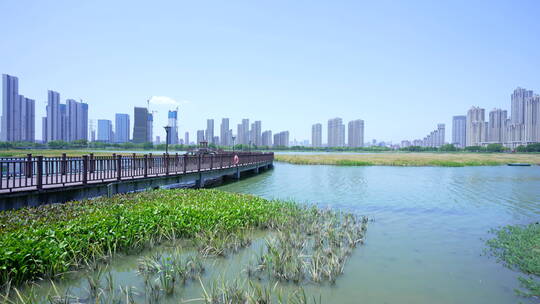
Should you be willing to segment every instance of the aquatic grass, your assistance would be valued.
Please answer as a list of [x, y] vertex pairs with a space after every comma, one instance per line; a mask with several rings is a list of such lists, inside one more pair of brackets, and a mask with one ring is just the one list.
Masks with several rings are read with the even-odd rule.
[[266, 240], [263, 252], [252, 261], [245, 270], [249, 277], [261, 280], [264, 278], [292, 283], [299, 285], [307, 280], [313, 283], [321, 283], [326, 281], [334, 285], [338, 276], [343, 274], [346, 261], [358, 244], [363, 244], [367, 228], [368, 218], [330, 210], [322, 210], [315, 208], [305, 208], [302, 212], [293, 217], [287, 219], [279, 230]]
[[[0, 286], [10, 281], [14, 284], [19, 284], [25, 281], [60, 275], [70, 270], [107, 259], [118, 252], [130, 252], [144, 249], [149, 245], [182, 238], [192, 238], [203, 232], [218, 229], [223, 233], [229, 233], [248, 228], [271, 228], [280, 226], [284, 215], [298, 213], [300, 209], [293, 203], [270, 201], [251, 195], [237, 194], [214, 190], [175, 189], [177, 190], [160, 190], [82, 201], [0, 212]], [[245, 245], [246, 240], [241, 237], [237, 244]]]
[[211, 284], [207, 289], [201, 281], [202, 294], [201, 298], [189, 300], [185, 302], [197, 301], [209, 304], [269, 304], [273, 303], [282, 304], [286, 303], [293, 304], [306, 304], [310, 303], [317, 304], [323, 303], [321, 297], [317, 297], [309, 298], [302, 287], [297, 288], [285, 294], [283, 289], [279, 288], [277, 283], [272, 286], [259, 284], [250, 280], [245, 281], [241, 281], [237, 279], [232, 281], [227, 281], [222, 279]]
[[487, 241], [489, 248], [489, 252], [495, 256], [507, 266], [512, 269], [516, 269], [527, 275], [527, 277], [519, 277], [520, 285], [527, 290], [516, 290], [517, 294], [527, 297], [540, 297], [540, 223], [536, 222], [525, 226], [518, 225], [514, 226], [506, 226], [499, 229], [491, 230], [495, 237]]
[[492, 153], [420, 153], [398, 152], [390, 152], [386, 153], [352, 154], [275, 154], [275, 161], [304, 165], [327, 165], [350, 166], [428, 166], [451, 167], [480, 166], [490, 166], [505, 165], [509, 163], [525, 163], [540, 164], [540, 154]]

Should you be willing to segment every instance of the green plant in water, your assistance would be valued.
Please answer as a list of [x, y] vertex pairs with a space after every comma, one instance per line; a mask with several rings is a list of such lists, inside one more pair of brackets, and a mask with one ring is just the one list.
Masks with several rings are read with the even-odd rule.
[[487, 241], [491, 254], [499, 258], [508, 267], [512, 269], [516, 269], [526, 274], [527, 277], [519, 277], [520, 285], [526, 290], [516, 290], [517, 294], [527, 297], [540, 297], [540, 223], [533, 223], [526, 226], [507, 226], [496, 230], [492, 230], [496, 237]]

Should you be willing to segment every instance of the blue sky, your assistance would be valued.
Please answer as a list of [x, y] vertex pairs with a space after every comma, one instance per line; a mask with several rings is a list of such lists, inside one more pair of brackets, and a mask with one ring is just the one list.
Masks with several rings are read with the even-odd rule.
[[[540, 1], [392, 1], [48, 1], [0, 0], [0, 72], [19, 76], [20, 93], [36, 99], [37, 137], [41, 137], [41, 116], [45, 115], [46, 93], [49, 88], [60, 91], [62, 100], [68, 98], [83, 99], [90, 104], [90, 119], [114, 119], [114, 112], [133, 114], [133, 106], [144, 106], [149, 96], [166, 96], [180, 102], [180, 132], [189, 131], [193, 139], [195, 130], [206, 128], [206, 118], [216, 118], [216, 134], [222, 117], [230, 117], [235, 132], [240, 119], [262, 120], [263, 130], [291, 130], [291, 139], [310, 139], [311, 124], [322, 122], [324, 137], [328, 118], [341, 117], [346, 121], [359, 118], [365, 119], [365, 139], [396, 141], [423, 137], [442, 122], [447, 124], [447, 141], [451, 135], [451, 115], [464, 114], [474, 104], [490, 110], [495, 107], [510, 109], [510, 93], [517, 85], [540, 92]], [[166, 112], [173, 105], [153, 105], [157, 118], [154, 128], [163, 133], [161, 126], [166, 125]]]

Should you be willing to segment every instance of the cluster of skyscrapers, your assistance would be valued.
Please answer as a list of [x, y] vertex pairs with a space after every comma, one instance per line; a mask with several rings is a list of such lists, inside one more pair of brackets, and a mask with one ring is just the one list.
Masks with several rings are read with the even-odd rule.
[[35, 101], [19, 94], [18, 78], [10, 75], [2, 74], [2, 102], [2, 112], [0, 134], [0, 141], [18, 141], [35, 142]]
[[458, 147], [475, 146], [485, 146], [491, 144], [501, 144], [509, 148], [515, 148], [520, 145], [524, 145], [540, 142], [540, 95], [534, 93], [533, 91], [518, 87], [514, 91], [511, 95], [511, 112], [509, 118], [507, 110], [497, 109], [491, 110], [486, 118], [485, 109], [478, 107], [473, 107], [469, 109], [466, 116], [453, 116], [452, 143]]
[[[333, 118], [328, 120], [327, 147], [346, 147], [345, 136], [345, 126], [341, 118]], [[348, 122], [348, 136], [347, 147], [364, 147], [364, 120], [359, 119]], [[317, 123], [312, 125], [312, 138], [311, 142], [313, 147], [323, 147], [322, 138], [322, 123]]]
[[[220, 128], [219, 136], [214, 135], [214, 119], [207, 119], [206, 129], [197, 131], [197, 144], [203, 142], [223, 146], [228, 146], [240, 144], [245, 145], [276, 147], [289, 145], [289, 132], [285, 131], [275, 134], [272, 138], [272, 131], [270, 130], [262, 131], [262, 123], [259, 119], [250, 124], [250, 119], [242, 119], [241, 123], [237, 125], [236, 136], [234, 135], [233, 131], [230, 127], [230, 118], [222, 118]], [[186, 131], [186, 141], [187, 143], [189, 134]]]
[[[42, 118], [42, 138], [44, 142], [59, 140], [66, 141], [87, 140], [88, 136], [88, 105], [82, 102], [78, 102], [72, 99], [67, 99], [65, 104], [60, 103], [60, 94], [55, 91], [49, 90], [47, 96], [46, 116]], [[35, 101], [19, 94], [19, 85], [18, 78], [14, 76], [3, 74], [2, 77], [2, 110], [0, 137], [1, 141], [20, 141], [35, 142]]]

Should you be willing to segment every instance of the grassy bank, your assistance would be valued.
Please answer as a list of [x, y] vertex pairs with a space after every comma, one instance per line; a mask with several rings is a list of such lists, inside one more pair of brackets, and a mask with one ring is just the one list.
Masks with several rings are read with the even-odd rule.
[[301, 155], [285, 155], [275, 154], [275, 160], [294, 164], [319, 165], [362, 166], [435, 166], [452, 167], [475, 166], [486, 166], [505, 165], [508, 163], [525, 163], [540, 164], [540, 154], [519, 154], [497, 153], [379, 153], [375, 154], [323, 154]]
[[235, 231], [242, 228], [274, 226], [289, 213], [299, 212], [294, 204], [267, 200], [249, 195], [235, 194], [213, 190], [159, 190], [87, 201], [50, 205], [0, 213], [0, 286], [9, 281], [15, 284], [43, 277], [51, 277], [81, 266], [89, 264], [120, 251], [130, 251], [144, 248], [150, 244], [181, 238], [191, 238], [205, 231], [214, 231], [217, 227], [219, 232]]
[[527, 226], [507, 226], [498, 230], [494, 230], [496, 237], [487, 242], [491, 249], [491, 253], [504, 262], [507, 267], [519, 270], [528, 276], [526, 277], [519, 277], [520, 285], [527, 291], [515, 290], [518, 294], [529, 297], [540, 297], [540, 223], [533, 223]]

